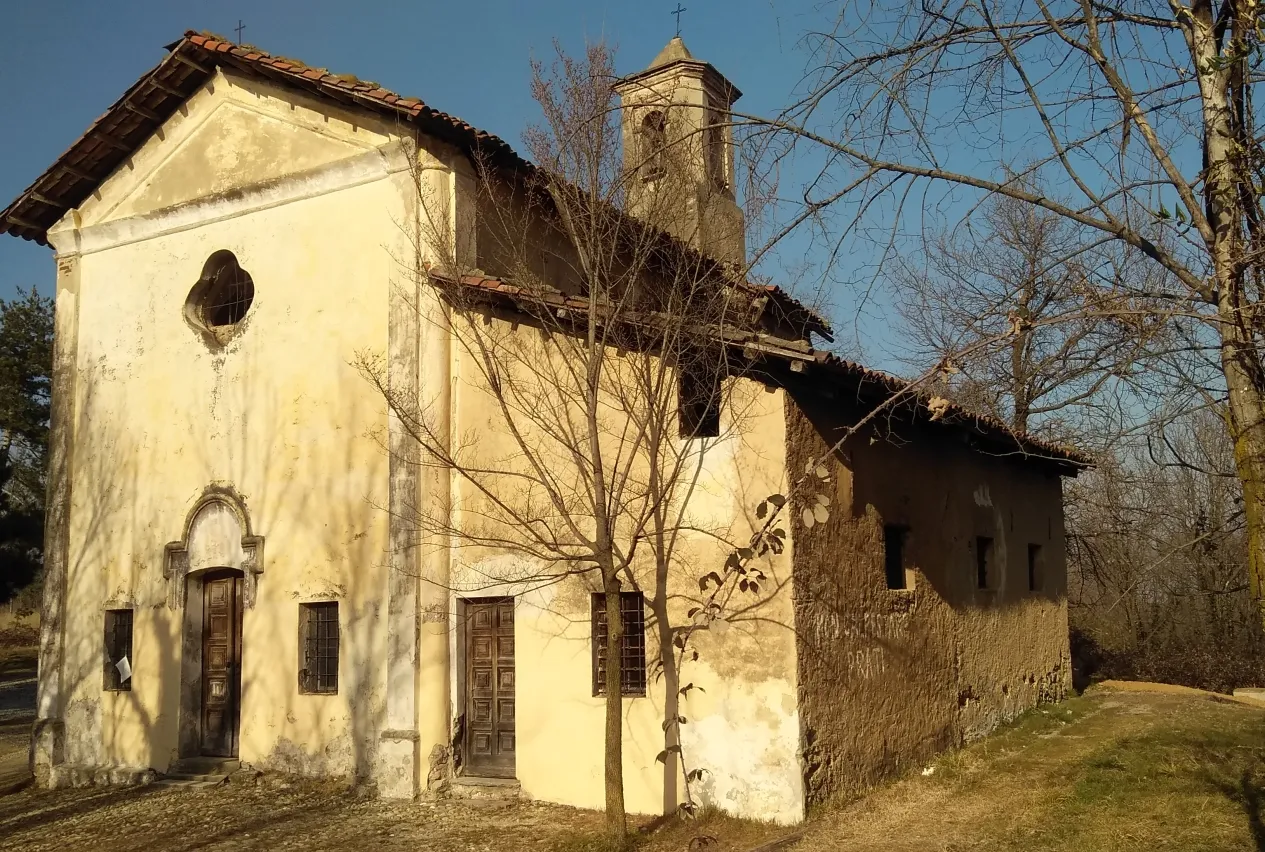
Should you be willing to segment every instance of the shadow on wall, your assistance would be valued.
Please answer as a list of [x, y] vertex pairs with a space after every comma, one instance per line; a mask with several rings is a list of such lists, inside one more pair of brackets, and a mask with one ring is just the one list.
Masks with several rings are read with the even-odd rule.
[[[219, 374], [209, 411], [177, 411], [184, 449], [159, 445], [153, 432], [136, 427], [125, 388], [112, 387], [108, 405], [102, 405], [99, 385], [112, 380], [112, 369], [99, 364], [81, 367], [73, 465], [74, 483], [66, 599], [68, 625], [62, 687], [67, 735], [63, 762], [71, 767], [147, 766], [164, 772], [178, 756], [184, 612], [167, 606], [169, 587], [163, 575], [164, 544], [181, 538], [185, 516], [208, 485], [228, 486], [242, 493], [254, 532], [269, 541], [255, 607], [244, 612], [241, 741], [248, 757], [264, 767], [307, 774], [328, 773], [368, 777], [381, 718], [382, 632], [378, 609], [384, 555], [369, 497], [386, 483], [385, 466], [368, 440], [360, 440], [329, 405], [315, 419], [258, 364], [235, 365], [232, 383]], [[341, 626], [341, 675], [337, 696], [298, 695], [298, 608], [307, 600], [338, 600]], [[127, 691], [103, 690], [105, 609], [133, 609], [133, 678]], [[222, 371], [224, 358], [250, 358], [248, 349], [214, 359], [216, 371]], [[357, 378], [349, 369], [340, 379], [349, 395]]]
[[[1036, 703], [1064, 698], [1070, 677], [1063, 574], [1044, 571], [1045, 563], [1062, 566], [1061, 488], [1057, 475], [971, 450], [950, 431], [896, 424], [887, 419], [847, 440], [831, 468], [831, 519], [808, 528], [794, 512], [796, 622], [799, 636], [800, 706], [809, 801], [812, 805], [921, 765], [935, 753], [982, 735]], [[789, 406], [789, 470], [802, 470], [865, 413], [852, 404], [827, 406], [814, 395], [797, 394]], [[1043, 561], [1030, 576], [1029, 555], [1044, 551]], [[1030, 578], [1045, 585], [1030, 590]]]
[[[304, 408], [300, 397], [270, 383], [262, 394], [241, 381], [231, 408], [250, 421], [249, 437], [244, 429], [230, 482], [252, 483], [245, 497], [255, 534], [265, 537], [265, 566], [258, 583], [256, 604], [244, 617], [242, 701], [242, 758], [260, 768], [302, 775], [349, 776], [361, 781], [371, 776], [383, 710], [383, 652], [385, 628], [379, 607], [385, 596], [384, 541], [375, 535], [376, 526], [384, 523], [371, 501], [386, 486], [386, 466], [371, 440], [355, 433], [355, 426], [338, 416], [346, 412], [320, 401]], [[338, 603], [339, 663], [336, 694], [300, 694], [300, 611], [303, 604], [331, 600]], [[353, 399], [364, 390], [350, 368], [336, 379], [335, 399]], [[267, 377], [270, 372], [252, 364], [239, 369], [242, 376]], [[216, 469], [209, 458], [203, 466]]]

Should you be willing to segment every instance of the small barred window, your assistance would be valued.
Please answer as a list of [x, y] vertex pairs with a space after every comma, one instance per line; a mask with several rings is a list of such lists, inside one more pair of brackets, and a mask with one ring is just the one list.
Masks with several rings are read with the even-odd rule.
[[299, 676], [300, 693], [308, 694], [336, 694], [338, 689], [339, 649], [339, 630], [338, 603], [334, 601], [300, 604], [300, 645], [302, 658]]
[[[644, 696], [646, 692], [646, 651], [644, 609], [644, 595], [640, 592], [620, 592], [620, 599], [624, 634], [621, 641], [620, 668], [621, 694], [625, 696]], [[593, 695], [604, 695], [606, 691], [606, 654], [608, 642], [608, 630], [605, 595], [601, 593], [593, 593], [592, 600]]]

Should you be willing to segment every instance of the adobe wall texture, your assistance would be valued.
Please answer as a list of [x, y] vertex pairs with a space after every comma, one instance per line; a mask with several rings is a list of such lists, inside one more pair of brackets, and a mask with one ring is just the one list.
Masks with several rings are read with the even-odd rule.
[[[807, 804], [811, 807], [926, 762], [935, 753], [981, 735], [1039, 702], [1061, 700], [1070, 685], [1061, 490], [1059, 477], [1033, 466], [972, 451], [947, 430], [895, 428], [886, 423], [853, 437], [831, 463], [831, 518], [806, 530], [798, 512], [793, 512], [795, 608], [798, 637], [799, 701]], [[850, 421], [846, 405], [788, 396], [788, 470], [798, 472], [835, 441]], [[912, 589], [901, 591], [886, 588], [883, 524], [906, 526], [905, 565]], [[975, 549], [978, 536], [992, 538], [997, 576], [990, 591], [977, 588]], [[1040, 545], [1044, 577], [1041, 591], [1028, 591], [1028, 544]]]

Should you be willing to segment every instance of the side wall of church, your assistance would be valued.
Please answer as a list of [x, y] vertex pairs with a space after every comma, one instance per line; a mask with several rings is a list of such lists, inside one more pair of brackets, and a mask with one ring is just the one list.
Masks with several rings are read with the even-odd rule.
[[[708, 596], [700, 591], [699, 577], [711, 571], [723, 573], [730, 542], [745, 544], [757, 520], [756, 507], [765, 496], [785, 489], [783, 394], [741, 379], [722, 410], [721, 432], [679, 478], [678, 494], [692, 482], [692, 493], [671, 568], [660, 582], [646, 543], [632, 570], [635, 586], [645, 594], [646, 659], [650, 668], [646, 696], [622, 697], [625, 797], [630, 813], [671, 813], [685, 796], [679, 767], [656, 759], [665, 748], [665, 704], [669, 693], [693, 683], [679, 707], [684, 768], [704, 770], [692, 786], [693, 800], [746, 816], [792, 823], [802, 818], [803, 800], [798, 761], [795, 650], [789, 580], [790, 552], [755, 562], [768, 577], [758, 594], [736, 594], [726, 605], [727, 623], [695, 634], [688, 646], [700, 654], [685, 663], [678, 683], [659, 674], [661, 635], [654, 602], [658, 596], [673, 628], [691, 624], [690, 612]], [[527, 558], [519, 547], [474, 544], [499, 537], [528, 543], [522, 533], [499, 525], [505, 514], [488, 505], [463, 477], [453, 477], [453, 522], [471, 538], [452, 552], [454, 719], [463, 722], [466, 670], [461, 599], [514, 596], [516, 777], [528, 797], [588, 808], [604, 807], [604, 696], [594, 695], [592, 597], [601, 580], [592, 570], [551, 583], [548, 572], [589, 565], [551, 565]], [[524, 457], [471, 354], [459, 321], [454, 321], [454, 435], [459, 437], [464, 457], [490, 468], [513, 468]], [[526, 412], [514, 418], [527, 446], [548, 458], [547, 441], [532, 424], [550, 422]], [[561, 452], [550, 472], [558, 483], [580, 476], [574, 463]], [[523, 325], [516, 346], [539, 346], [541, 359], [551, 356], [537, 331]], [[579, 486], [566, 495], [575, 502], [574, 520], [583, 525], [590, 515]], [[531, 476], [501, 495], [513, 503], [531, 498]], [[477, 328], [492, 337], [507, 331], [501, 319], [486, 327], [477, 319]], [[645, 476], [641, 465], [620, 465], [637, 482]], [[611, 421], [605, 435], [627, 434], [627, 425]], [[534, 377], [522, 377], [524, 397], [532, 397]], [[612, 355], [606, 369], [618, 371], [620, 360]], [[609, 460], [619, 440], [606, 445]], [[542, 363], [526, 352], [524, 363]], [[535, 514], [550, 517], [539, 505]]]
[[[853, 793], [897, 773], [921, 766], [938, 752], [978, 736], [1040, 702], [1062, 699], [1070, 681], [1061, 487], [1059, 476], [1029, 464], [974, 452], [948, 430], [897, 428], [885, 424], [858, 432], [829, 465], [829, 519], [806, 529], [799, 508], [794, 512], [796, 623], [799, 629], [799, 694], [808, 807], [837, 796]], [[847, 405], [797, 399], [788, 403], [788, 467], [799, 472], [844, 433]], [[888, 588], [884, 525], [901, 528], [905, 590]], [[988, 544], [986, 588], [980, 588], [978, 552]], [[1035, 547], [1038, 589], [1029, 590], [1029, 547]]]
[[[164, 575], [164, 546], [182, 538], [189, 513], [209, 488], [236, 495], [244, 506], [252, 535], [261, 536], [253, 600], [243, 614], [240, 759], [261, 767], [316, 774], [365, 775], [371, 767], [383, 710], [387, 515], [386, 403], [354, 366], [358, 351], [386, 349], [389, 296], [398, 269], [390, 250], [406, 205], [387, 129], [240, 78], [219, 74], [193, 98], [77, 212], [72, 212], [52, 236], [62, 263], [77, 265], [78, 304], [63, 675], [67, 767], [169, 768], [181, 749], [182, 654], [189, 654], [185, 608], [201, 608], [200, 595], [183, 602]], [[183, 305], [209, 254], [229, 249], [254, 282], [254, 301], [238, 331], [222, 348], [210, 344], [183, 318]], [[312, 601], [338, 601], [342, 652], [337, 695], [299, 694], [299, 606]], [[104, 612], [121, 607], [134, 610], [131, 691], [102, 690]]]

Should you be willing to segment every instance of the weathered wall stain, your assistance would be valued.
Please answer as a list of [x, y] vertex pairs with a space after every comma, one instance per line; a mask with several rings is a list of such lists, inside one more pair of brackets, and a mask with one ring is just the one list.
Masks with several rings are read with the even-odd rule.
[[[576, 578], [541, 591], [522, 582], [540, 567], [493, 548], [420, 547], [406, 513], [416, 509], [476, 518], [479, 495], [446, 473], [417, 475], [384, 400], [350, 365], [360, 350], [386, 351], [390, 375], [444, 413], [453, 437], [477, 430], [481, 451], [499, 459], [516, 451], [470, 365], [454, 352], [438, 302], [397, 266], [414, 248], [399, 228], [419, 204], [405, 166], [421, 164], [426, 183], [464, 225], [452, 248], [494, 272], [510, 268], [504, 234], [471, 224], [478, 201], [450, 150], [433, 140], [400, 140], [391, 127], [221, 72], [87, 202], [49, 233], [59, 250], [58, 347], [49, 561], [37, 752], [73, 771], [168, 766], [197, 750], [202, 625], [198, 569], [236, 566], [251, 574], [250, 604], [244, 613], [240, 758], [249, 765], [291, 773], [373, 778], [386, 796], [440, 789], [458, 766], [464, 667], [460, 597], [515, 596], [517, 778], [529, 796], [587, 807], [601, 807], [604, 699], [591, 693], [590, 581]], [[832, 519], [809, 530], [793, 521], [786, 551], [760, 563], [770, 579], [760, 594], [699, 637], [681, 680], [700, 686], [681, 703], [686, 766], [708, 770], [695, 792], [700, 803], [779, 822], [797, 822], [808, 802], [860, 787], [984, 731], [1036, 702], [1061, 698], [1068, 679], [1058, 476], [978, 454], [931, 434], [879, 434], [854, 440], [834, 464]], [[700, 573], [722, 567], [733, 543], [749, 540], [754, 506], [832, 441], [848, 407], [800, 406], [787, 393], [741, 379], [742, 425], [715, 443], [700, 466], [678, 555], [658, 609], [673, 625], [688, 622]], [[181, 317], [181, 306], [209, 255], [227, 248], [249, 269], [256, 289], [250, 312], [233, 338], [213, 353]], [[665, 684], [653, 677], [646, 696], [625, 700], [626, 794], [630, 811], [671, 811], [682, 792], [655, 759], [664, 742]], [[300, 603], [337, 600], [342, 661], [336, 695], [298, 694]], [[111, 603], [135, 606], [132, 691], [101, 692], [103, 607]], [[911, 591], [884, 588], [883, 523], [907, 526]], [[974, 588], [975, 537], [991, 537], [1002, 573], [995, 588]], [[647, 660], [659, 655], [652, 565], [634, 564], [635, 585], [647, 593]], [[540, 275], [568, 265], [554, 233], [534, 223]], [[1029, 595], [1021, 561], [1031, 542], [1046, 548], [1044, 592]], [[216, 493], [241, 510], [200, 515], [198, 502]]]
[[[65, 569], [47, 600], [56, 605], [48, 624], [60, 626], [60, 694], [45, 703], [63, 706], [65, 737], [51, 724], [38, 753], [59, 753], [65, 768], [151, 767], [164, 772], [176, 758], [196, 750], [201, 588], [182, 571], [163, 573], [167, 543], [194, 544], [182, 567], [240, 566], [254, 577], [253, 604], [244, 614], [240, 754], [244, 762], [331, 775], [364, 775], [373, 761], [383, 704], [384, 616], [377, 606], [385, 586], [386, 518], [374, 508], [386, 500], [386, 459], [370, 434], [386, 425], [386, 405], [351, 367], [357, 349], [385, 344], [387, 295], [396, 272], [389, 240], [409, 190], [389, 164], [391, 128], [229, 74], [219, 74], [83, 204], [49, 232], [67, 274], [58, 289], [58, 348], [65, 361], [54, 397], [62, 444], [73, 445], [75, 462], [59, 473], [69, 516], [52, 522], [65, 547], [53, 555]], [[230, 249], [249, 270], [257, 289], [246, 322], [226, 348], [212, 354], [182, 319], [182, 306], [209, 255]], [[344, 661], [338, 696], [298, 695], [298, 605], [313, 598], [339, 601]], [[131, 691], [102, 692], [103, 607], [121, 601], [135, 606]], [[199, 500], [214, 493], [231, 498], [251, 515], [237, 524], [221, 513], [192, 522]], [[264, 574], [250, 571], [251, 532], [277, 548]], [[203, 547], [201, 532], [214, 533], [215, 547]]]

